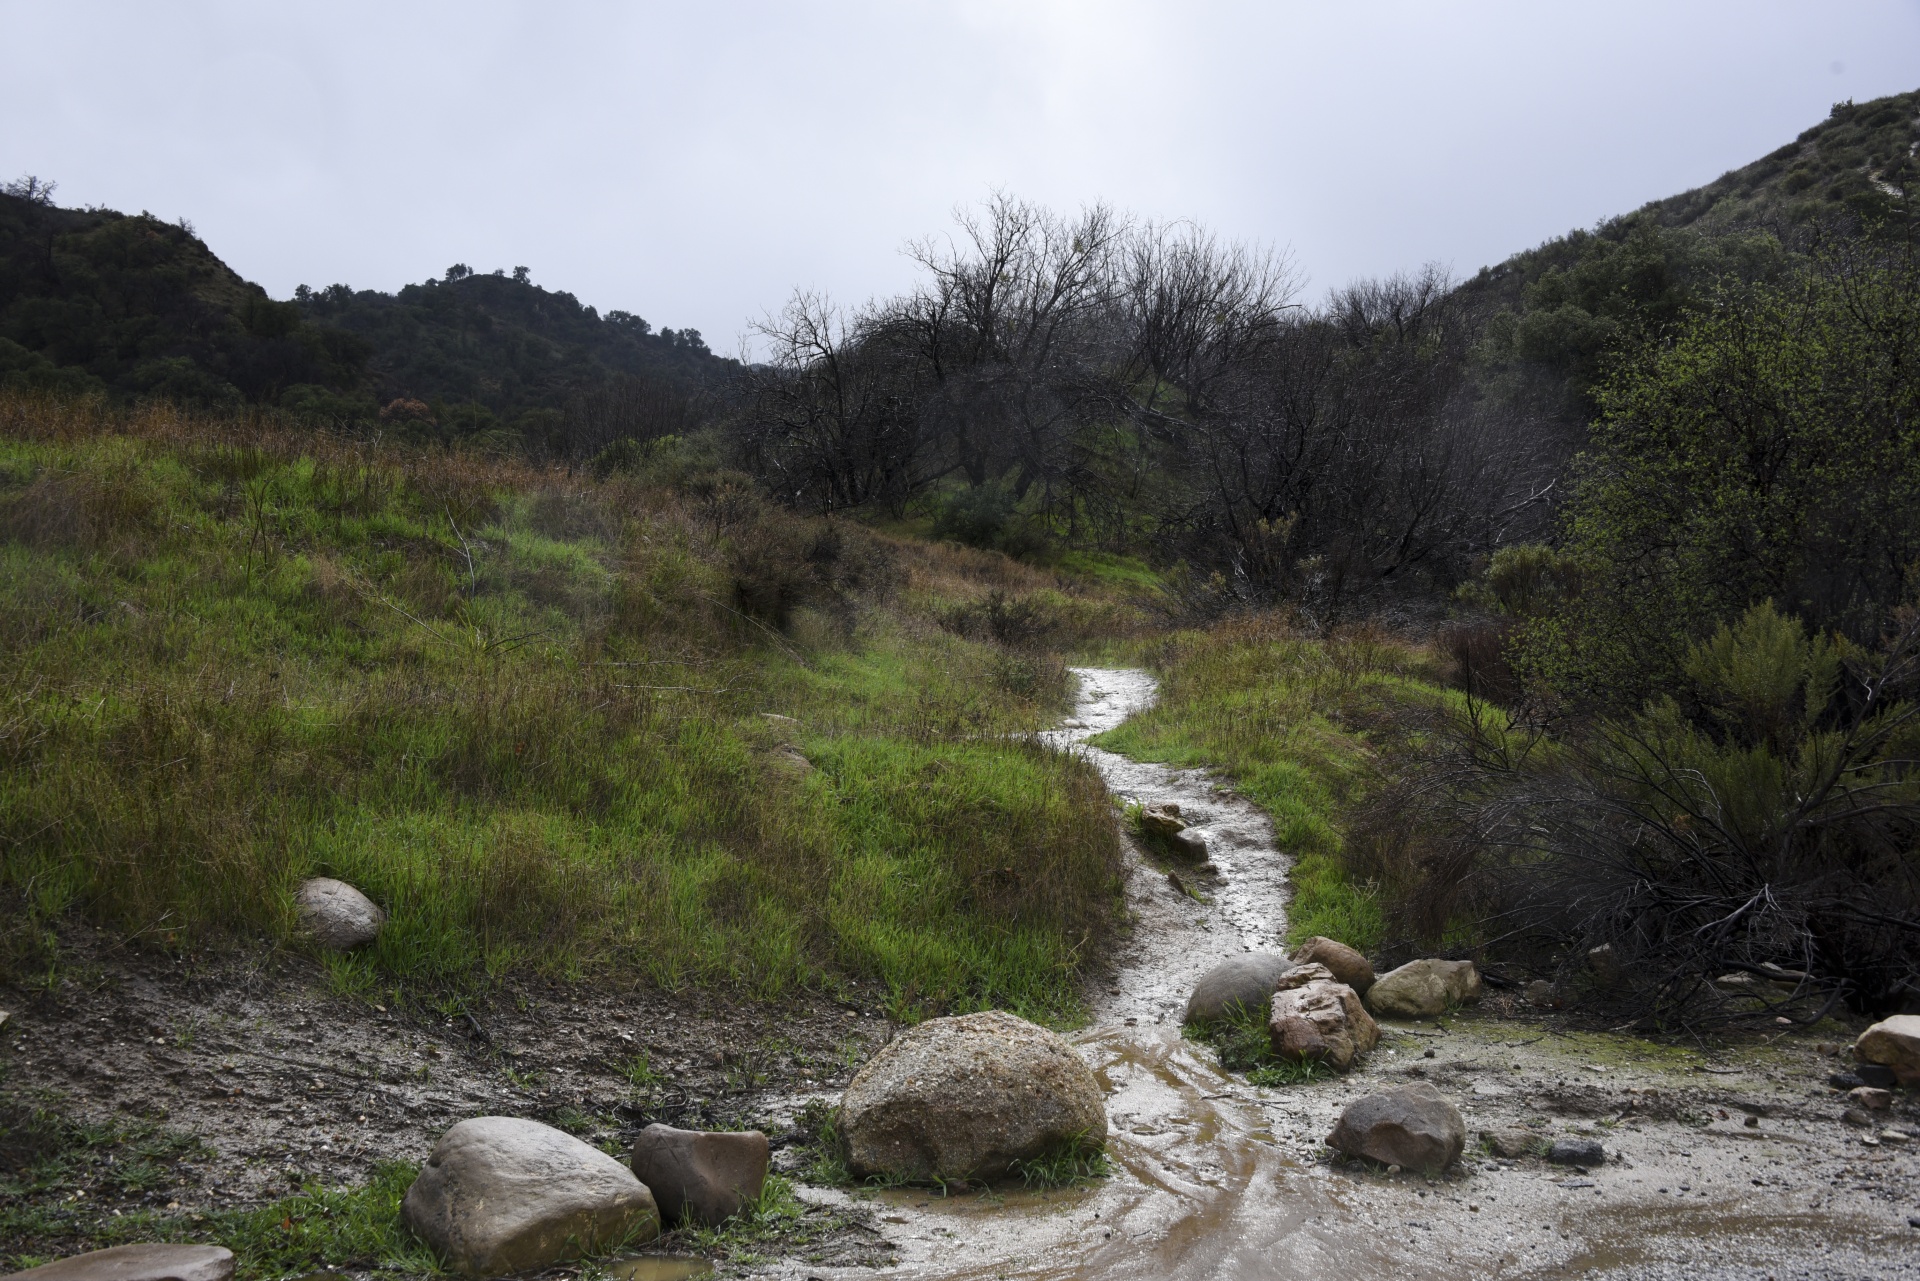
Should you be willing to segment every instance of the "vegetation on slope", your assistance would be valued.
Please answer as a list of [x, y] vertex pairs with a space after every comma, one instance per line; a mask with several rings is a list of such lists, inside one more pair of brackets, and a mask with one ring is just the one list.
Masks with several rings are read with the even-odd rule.
[[387, 447], [154, 408], [130, 414], [16, 395], [0, 400], [0, 685], [0, 891], [8, 897], [7, 962], [17, 975], [58, 966], [57, 923], [73, 910], [155, 948], [194, 948], [234, 936], [292, 939], [291, 889], [308, 874], [339, 874], [390, 907], [393, 919], [368, 957], [334, 965], [346, 984], [458, 985], [520, 966], [571, 974], [619, 970], [658, 984], [719, 983], [763, 994], [843, 976], [881, 981], [901, 1011], [992, 1004], [1057, 1019], [1075, 1007], [1076, 971], [1115, 917], [1117, 850], [1106, 794], [1091, 769], [1021, 737], [1058, 715], [1066, 685], [1056, 660], [949, 632], [923, 610], [989, 592], [964, 558], [995, 564], [994, 589], [1062, 590], [1051, 578], [974, 552], [946, 565], [937, 549], [904, 550], [844, 523], [793, 519], [720, 472], [675, 489], [634, 475], [598, 482], [470, 455]]

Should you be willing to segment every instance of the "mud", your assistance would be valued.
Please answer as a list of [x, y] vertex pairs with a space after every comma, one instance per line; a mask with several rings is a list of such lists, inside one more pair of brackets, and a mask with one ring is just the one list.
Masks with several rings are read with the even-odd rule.
[[[1108, 1089], [1114, 1175], [1090, 1187], [1042, 1192], [1003, 1187], [962, 1195], [804, 1187], [806, 1244], [766, 1242], [720, 1263], [720, 1275], [840, 1278], [1419, 1278], [1920, 1277], [1920, 1136], [1920, 1116], [1906, 1100], [1867, 1133], [1840, 1123], [1843, 1100], [1823, 1083], [1840, 1062], [1805, 1035], [1683, 1048], [1579, 1031], [1501, 995], [1442, 1023], [1388, 1024], [1380, 1049], [1352, 1076], [1261, 1090], [1219, 1069], [1210, 1049], [1181, 1038], [1178, 1018], [1193, 979], [1235, 951], [1277, 947], [1285, 931], [1287, 860], [1262, 813], [1207, 774], [1134, 762], [1084, 743], [1148, 703], [1155, 685], [1144, 672], [1083, 670], [1077, 713], [1051, 740], [1089, 756], [1121, 801], [1173, 802], [1207, 834], [1216, 876], [1183, 875], [1201, 898], [1179, 890], [1141, 849], [1128, 854], [1129, 931], [1088, 993], [1092, 1021], [1073, 1037]], [[130, 1193], [97, 1170], [56, 1193], [70, 1237], [0, 1244], [0, 1254], [82, 1244], [86, 1215], [143, 1208], [187, 1214], [269, 1200], [309, 1181], [350, 1186], [387, 1159], [419, 1161], [453, 1120], [493, 1111], [539, 1117], [617, 1149], [645, 1122], [758, 1125], [778, 1134], [808, 1099], [835, 1100], [854, 1067], [896, 1030], [860, 997], [759, 1006], [704, 996], [538, 983], [504, 986], [461, 1007], [389, 1009], [330, 991], [312, 961], [282, 954], [254, 962], [162, 958], [81, 933], [67, 939], [66, 967], [50, 984], [2, 990], [4, 1098], [103, 1124], [147, 1121], [197, 1136], [205, 1146], [153, 1188]], [[1321, 1141], [1344, 1102], [1410, 1076], [1428, 1079], [1463, 1108], [1471, 1136], [1508, 1126], [1601, 1139], [1614, 1159], [1592, 1172], [1490, 1157], [1480, 1148], [1438, 1181], [1334, 1162]], [[698, 1267], [681, 1258], [615, 1265], [635, 1281]], [[775, 1165], [797, 1173], [796, 1150], [784, 1149]]]
[[[1823, 1081], [1839, 1063], [1802, 1040], [1689, 1050], [1569, 1030], [1500, 998], [1444, 1023], [1388, 1024], [1380, 1050], [1351, 1076], [1282, 1089], [1258, 1089], [1220, 1070], [1211, 1051], [1181, 1037], [1178, 1018], [1193, 979], [1235, 951], [1276, 948], [1285, 932], [1286, 861], [1263, 814], [1206, 773], [1141, 764], [1083, 743], [1150, 702], [1155, 684], [1146, 672], [1080, 669], [1080, 704], [1054, 742], [1087, 753], [1122, 802], [1178, 802], [1183, 818], [1205, 829], [1219, 877], [1193, 881], [1207, 903], [1179, 891], [1138, 848], [1129, 857], [1130, 936], [1093, 994], [1093, 1022], [1074, 1038], [1108, 1088], [1115, 1175], [1092, 1188], [1045, 1193], [1007, 1192], [946, 1197], [899, 1191], [880, 1194], [881, 1227], [899, 1254], [892, 1276], [937, 1278], [1145, 1278], [1920, 1277], [1920, 1197], [1913, 1143], [1874, 1142], [1838, 1121], [1844, 1103]], [[1494, 1160], [1479, 1149], [1439, 1181], [1336, 1163], [1321, 1142], [1346, 1101], [1413, 1076], [1430, 1080], [1462, 1108], [1471, 1134], [1524, 1124], [1547, 1136], [1598, 1136], [1614, 1158], [1597, 1171], [1568, 1170], [1534, 1158]], [[1911, 1105], [1879, 1127], [1920, 1131]], [[845, 1193], [808, 1189], [807, 1196], [842, 1205]], [[793, 1275], [848, 1277], [852, 1272], [808, 1267]]]

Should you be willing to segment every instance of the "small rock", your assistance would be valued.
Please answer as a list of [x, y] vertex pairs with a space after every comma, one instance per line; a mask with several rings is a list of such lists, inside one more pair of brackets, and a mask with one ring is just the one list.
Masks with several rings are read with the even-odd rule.
[[790, 743], [782, 743], [774, 747], [771, 754], [774, 765], [792, 774], [803, 777], [812, 773], [816, 767], [797, 747]]
[[1375, 1047], [1379, 1038], [1379, 1029], [1352, 988], [1334, 980], [1325, 966], [1315, 963], [1296, 966], [1280, 977], [1272, 1002], [1268, 1026], [1272, 1051], [1282, 1059], [1295, 1062], [1321, 1061], [1341, 1072], [1349, 1070], [1360, 1057]]
[[1272, 996], [1281, 977], [1293, 968], [1292, 962], [1277, 953], [1255, 952], [1235, 956], [1210, 969], [1196, 983], [1186, 1007], [1183, 1022], [1202, 1024], [1228, 1017], [1236, 1011], [1257, 1014]]
[[1538, 1007], [1552, 1008], [1559, 1003], [1553, 984], [1545, 980], [1534, 980], [1528, 984], [1525, 990], [1525, 998], [1531, 1004]]
[[1429, 1083], [1414, 1083], [1365, 1096], [1345, 1107], [1326, 1143], [1346, 1155], [1369, 1158], [1382, 1164], [1439, 1172], [1458, 1158], [1465, 1146], [1465, 1127], [1460, 1112]]
[[1323, 936], [1314, 936], [1305, 940], [1292, 954], [1292, 959], [1298, 964], [1317, 964], [1325, 966], [1334, 980], [1344, 984], [1363, 995], [1376, 979], [1372, 965], [1363, 954], [1348, 945]]
[[1864, 1128], [1873, 1125], [1873, 1118], [1864, 1110], [1857, 1107], [1849, 1107], [1843, 1111], [1840, 1118], [1845, 1124], [1860, 1128]]
[[1206, 835], [1198, 829], [1187, 828], [1172, 835], [1167, 841], [1168, 848], [1178, 856], [1197, 863], [1204, 863], [1210, 859], [1210, 849]]
[[1894, 1088], [1899, 1082], [1894, 1069], [1880, 1064], [1863, 1063], [1856, 1066], [1854, 1073], [1862, 1083], [1872, 1087], [1890, 1089]]
[[1036, 1159], [1065, 1147], [1097, 1148], [1104, 1145], [1108, 1131], [1104, 1092], [1083, 1059], [1058, 1035], [1002, 1011], [927, 1020], [899, 1034], [859, 1071], [843, 1095], [839, 1118], [853, 1172], [860, 1176], [879, 1175], [907, 1181], [996, 1178], [1008, 1173], [1016, 1161]]
[[1484, 1132], [1482, 1137], [1490, 1151], [1495, 1155], [1507, 1159], [1516, 1159], [1542, 1152], [1548, 1145], [1545, 1136], [1526, 1128], [1511, 1127]]
[[1862, 1085], [1848, 1091], [1848, 1098], [1857, 1106], [1869, 1111], [1885, 1111], [1891, 1108], [1893, 1097], [1890, 1090]]
[[800, 722], [792, 716], [771, 712], [763, 712], [759, 714], [762, 718], [775, 725], [784, 726], [797, 726]]
[[1424, 959], [1410, 962], [1378, 978], [1365, 997], [1367, 1008], [1377, 1016], [1410, 1018], [1429, 1017], [1443, 1013], [1452, 1006], [1478, 1000], [1482, 991], [1480, 976], [1471, 962]]
[[1886, 1128], [1879, 1133], [1880, 1140], [1884, 1143], [1889, 1143], [1897, 1145], [1904, 1144], [1910, 1141], [1911, 1136], [1905, 1132]]
[[683, 1130], [657, 1123], [647, 1126], [638, 1136], [631, 1157], [632, 1172], [651, 1190], [665, 1224], [678, 1224], [688, 1218], [708, 1226], [717, 1226], [760, 1196], [769, 1167], [770, 1151], [766, 1135], [759, 1131], [731, 1132], [704, 1132]]
[[218, 1281], [230, 1281], [236, 1268], [232, 1251], [215, 1246], [145, 1243], [119, 1246], [77, 1255], [6, 1276], [6, 1281]]
[[352, 885], [335, 879], [322, 877], [305, 880], [296, 893], [296, 906], [301, 925], [319, 946], [336, 951], [347, 951], [373, 942], [386, 922], [387, 913]]
[[1144, 807], [1140, 816], [1140, 826], [1143, 832], [1153, 836], [1171, 838], [1185, 829], [1186, 825], [1179, 816], [1179, 806], [1175, 803], [1167, 802]]
[[[1920, 1085], [1920, 1015], [1905, 1014], [1892, 1016], [1868, 1028], [1855, 1042], [1854, 1053], [1863, 1065], [1878, 1065], [1890, 1070], [1900, 1085]], [[1859, 1074], [1870, 1084], [1878, 1084], [1863, 1070]]]
[[1598, 1141], [1591, 1139], [1559, 1139], [1552, 1143], [1546, 1155], [1550, 1163], [1590, 1168], [1604, 1164], [1606, 1157], [1604, 1148]]
[[659, 1234], [659, 1213], [651, 1192], [620, 1161], [561, 1131], [529, 1119], [493, 1116], [468, 1119], [451, 1127], [442, 1137], [403, 1200], [402, 1215], [411, 1230], [444, 1255], [456, 1271], [493, 1276], [545, 1269], [614, 1241], [642, 1241]]
[[1827, 1078], [1829, 1086], [1837, 1090], [1848, 1091], [1862, 1087], [1867, 1083], [1857, 1074], [1852, 1072], [1831, 1073]]

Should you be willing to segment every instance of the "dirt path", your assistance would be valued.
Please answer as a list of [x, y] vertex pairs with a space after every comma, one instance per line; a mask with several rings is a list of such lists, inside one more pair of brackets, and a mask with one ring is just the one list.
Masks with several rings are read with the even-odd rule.
[[[1092, 997], [1093, 1023], [1074, 1038], [1108, 1088], [1115, 1176], [1088, 1190], [939, 1197], [913, 1192], [881, 1193], [883, 1230], [900, 1257], [895, 1276], [959, 1278], [1156, 1278], [1773, 1277], [1920, 1277], [1920, 1234], [1906, 1219], [1920, 1212], [1916, 1159], [1895, 1138], [1870, 1146], [1837, 1120], [1842, 1105], [1823, 1079], [1838, 1064], [1802, 1042], [1703, 1053], [1563, 1030], [1497, 1000], [1444, 1026], [1390, 1024], [1379, 1052], [1349, 1078], [1264, 1090], [1219, 1071], [1211, 1051], [1180, 1038], [1179, 1014], [1194, 978], [1233, 952], [1276, 947], [1285, 931], [1285, 855], [1275, 849], [1265, 816], [1201, 772], [1170, 770], [1081, 745], [1122, 801], [1177, 801], [1183, 817], [1205, 829], [1221, 880], [1201, 883], [1210, 904], [1180, 893], [1135, 850], [1126, 890], [1135, 925], [1107, 980]], [[1495, 1161], [1476, 1151], [1443, 1181], [1387, 1176], [1330, 1161], [1321, 1140], [1346, 1101], [1413, 1075], [1431, 1080], [1464, 1110], [1471, 1134], [1508, 1125], [1599, 1136], [1616, 1158], [1595, 1172], [1570, 1171], [1533, 1159]], [[1155, 683], [1146, 672], [1080, 668], [1080, 703], [1053, 741], [1074, 746], [1151, 702]], [[850, 1277], [872, 1273], [811, 1268], [796, 1275]], [[1920, 1133], [1911, 1111], [1886, 1123]], [[841, 1192], [807, 1192], [838, 1205]]]

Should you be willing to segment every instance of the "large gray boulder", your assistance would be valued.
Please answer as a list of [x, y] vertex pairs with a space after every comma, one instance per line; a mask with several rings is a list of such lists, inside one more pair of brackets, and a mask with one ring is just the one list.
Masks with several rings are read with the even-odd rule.
[[232, 1251], [217, 1246], [146, 1243], [118, 1246], [66, 1258], [7, 1276], [6, 1281], [162, 1281], [231, 1281], [236, 1267]]
[[1375, 1016], [1408, 1018], [1429, 1017], [1441, 1014], [1451, 1007], [1478, 1000], [1482, 992], [1481, 978], [1471, 962], [1425, 959], [1410, 962], [1378, 978], [1365, 995], [1365, 1004]]
[[650, 1191], [622, 1162], [559, 1130], [524, 1118], [482, 1117], [459, 1122], [443, 1135], [403, 1201], [402, 1214], [410, 1229], [444, 1255], [455, 1270], [474, 1275], [494, 1276], [543, 1269], [611, 1245], [650, 1239], [659, 1233], [659, 1212]]
[[1107, 1134], [1104, 1093], [1085, 1061], [1059, 1036], [1006, 1012], [991, 1011], [924, 1022], [899, 1035], [860, 1070], [843, 1095], [839, 1119], [853, 1173], [914, 1181], [941, 1179], [991, 1179], [1007, 1174], [1016, 1161], [1035, 1159], [1066, 1147], [1104, 1146]]
[[1294, 967], [1292, 962], [1277, 953], [1255, 952], [1232, 957], [1209, 970], [1197, 981], [1185, 1010], [1184, 1023], [1204, 1024], [1228, 1017], [1236, 1010], [1256, 1015], [1273, 994], [1280, 978]]
[[657, 1123], [647, 1126], [638, 1136], [630, 1159], [633, 1172], [652, 1193], [665, 1223], [678, 1224], [687, 1219], [712, 1227], [723, 1222], [760, 1197], [769, 1167], [770, 1149], [766, 1135], [760, 1131], [728, 1132], [688, 1131]]
[[387, 913], [356, 888], [342, 881], [321, 877], [303, 881], [296, 894], [296, 905], [301, 926], [308, 935], [322, 947], [336, 951], [346, 951], [374, 942], [387, 919]]
[[1341, 1153], [1408, 1170], [1441, 1171], [1459, 1157], [1465, 1146], [1465, 1128], [1461, 1113], [1430, 1084], [1421, 1082], [1370, 1094], [1346, 1106], [1326, 1142]]
[[1346, 985], [1363, 996], [1375, 981], [1376, 977], [1372, 964], [1363, 954], [1348, 945], [1323, 936], [1314, 936], [1305, 940], [1291, 955], [1296, 964], [1317, 964], [1325, 966], [1335, 981]]
[[1860, 1035], [1854, 1047], [1856, 1057], [1863, 1063], [1884, 1065], [1892, 1070], [1899, 1084], [1906, 1086], [1920, 1085], [1920, 1015], [1904, 1014], [1892, 1016], [1873, 1025]]
[[1271, 1046], [1277, 1058], [1295, 1062], [1322, 1062], [1344, 1073], [1379, 1042], [1379, 1029], [1352, 988], [1334, 980], [1324, 965], [1299, 965], [1281, 977], [1273, 996], [1268, 1026]]

